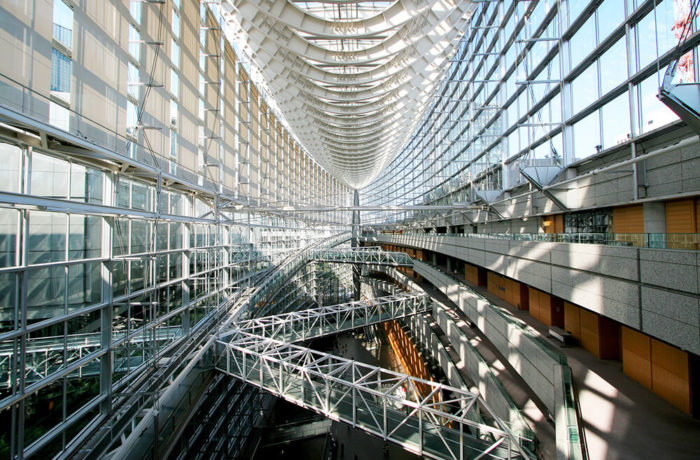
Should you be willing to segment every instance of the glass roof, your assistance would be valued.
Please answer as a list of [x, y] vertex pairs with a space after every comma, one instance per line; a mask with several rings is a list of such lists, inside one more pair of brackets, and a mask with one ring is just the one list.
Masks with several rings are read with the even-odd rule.
[[299, 1], [292, 1], [297, 7], [310, 14], [322, 19], [331, 21], [344, 22], [362, 20], [376, 15], [384, 11], [395, 2], [393, 1], [368, 1], [358, 2], [338, 0], [334, 1], [317, 2]]
[[353, 188], [363, 188], [390, 162], [416, 127], [449, 60], [472, 12], [473, 4], [467, 0], [436, 0], [366, 1], [330, 0], [326, 2], [250, 0], [229, 0], [229, 14], [226, 20], [230, 35], [242, 39], [259, 66], [271, 92], [293, 131], [310, 154], [331, 173]]

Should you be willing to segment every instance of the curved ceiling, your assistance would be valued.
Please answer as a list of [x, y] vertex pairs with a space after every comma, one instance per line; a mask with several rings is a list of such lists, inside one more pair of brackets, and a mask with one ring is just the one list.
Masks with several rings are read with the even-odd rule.
[[268, 87], [292, 129], [309, 153], [332, 174], [350, 186], [359, 189], [370, 183], [396, 155], [414, 129], [445, 69], [472, 9], [469, 1], [449, 0], [362, 1], [330, 0], [320, 2], [260, 0], [229, 0], [221, 5], [227, 26], [226, 35], [248, 53], [260, 69]]

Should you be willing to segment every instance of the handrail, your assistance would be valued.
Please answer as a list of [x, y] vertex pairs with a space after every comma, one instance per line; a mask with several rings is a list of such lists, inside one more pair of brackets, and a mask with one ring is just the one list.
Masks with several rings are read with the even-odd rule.
[[426, 238], [428, 239], [449, 238], [488, 239], [519, 241], [528, 241], [578, 244], [589, 244], [624, 247], [640, 247], [654, 249], [676, 249], [695, 250], [700, 249], [700, 233], [602, 233], [591, 232], [569, 233], [443, 233], [439, 234], [433, 233], [408, 232], [398, 233], [387, 233], [365, 232], [362, 237], [405, 236]]

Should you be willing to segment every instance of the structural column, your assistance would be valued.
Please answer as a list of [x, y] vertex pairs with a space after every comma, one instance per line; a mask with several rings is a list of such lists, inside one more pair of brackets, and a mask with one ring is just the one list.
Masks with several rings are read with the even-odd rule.
[[[451, 256], [447, 255], [446, 258], [446, 266], [449, 273], [452, 273], [453, 268]], [[447, 234], [451, 234], [453, 233], [452, 228], [452, 226], [448, 225], [446, 230]]]
[[[359, 247], [359, 238], [360, 216], [359, 208], [352, 211], [352, 231], [351, 246], [354, 248]], [[356, 302], [360, 300], [360, 264], [353, 264], [353, 298]], [[360, 205], [359, 196], [359, 191], [354, 189], [353, 204], [356, 208]]]

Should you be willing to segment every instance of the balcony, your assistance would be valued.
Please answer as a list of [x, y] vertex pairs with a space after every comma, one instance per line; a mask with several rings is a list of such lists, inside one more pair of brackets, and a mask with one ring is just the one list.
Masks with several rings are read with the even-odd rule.
[[69, 50], [72, 48], [72, 29], [67, 28], [55, 23], [53, 25], [53, 39], [59, 42]]

